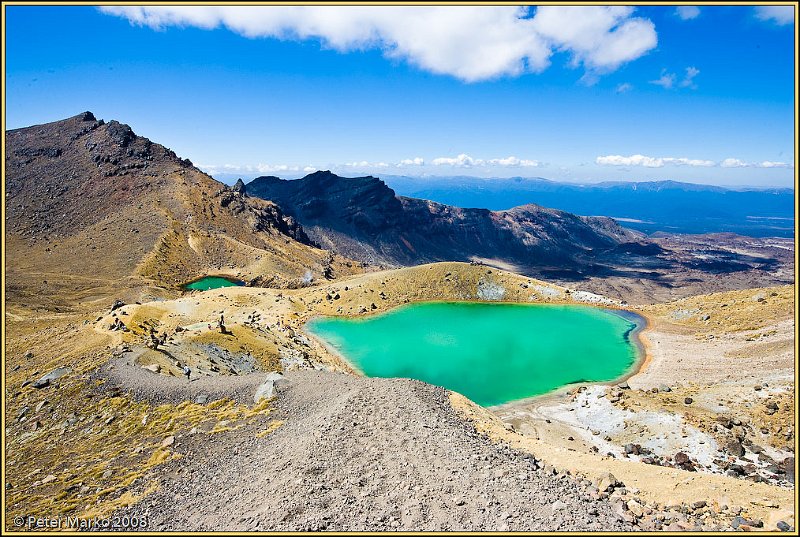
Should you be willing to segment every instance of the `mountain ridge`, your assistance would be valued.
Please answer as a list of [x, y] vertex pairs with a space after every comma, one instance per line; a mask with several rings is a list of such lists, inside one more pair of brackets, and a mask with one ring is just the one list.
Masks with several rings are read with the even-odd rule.
[[580, 217], [566, 212], [530, 204], [503, 211], [475, 208], [461, 208], [426, 200], [397, 195], [384, 181], [372, 176], [350, 178], [338, 176], [329, 171], [318, 171], [296, 180], [284, 180], [271, 176], [257, 178], [246, 185], [247, 193], [275, 201], [289, 214], [301, 222], [313, 240], [342, 254], [365, 262], [403, 265], [439, 261], [467, 261], [477, 258], [500, 258], [516, 265], [527, 266], [534, 257], [538, 266], [585, 262], [594, 251], [611, 249], [622, 243], [635, 241], [640, 237], [608, 218]]

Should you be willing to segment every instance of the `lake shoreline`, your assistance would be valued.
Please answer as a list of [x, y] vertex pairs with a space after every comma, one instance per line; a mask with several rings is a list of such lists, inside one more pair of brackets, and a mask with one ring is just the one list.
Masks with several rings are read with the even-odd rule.
[[[537, 306], [579, 306], [603, 311], [617, 316], [636, 325], [624, 337], [636, 348], [635, 359], [622, 375], [609, 380], [595, 381], [581, 380], [560, 386], [548, 392], [510, 401], [496, 405], [483, 406], [489, 410], [510, 407], [515, 405], [544, 404], [561, 398], [577, 386], [622, 384], [628, 379], [646, 369], [652, 361], [649, 342], [644, 334], [652, 325], [652, 320], [643, 312], [610, 305], [588, 304], [584, 302], [575, 301], [556, 303], [528, 303], [516, 301], [437, 300], [410, 301], [387, 311], [394, 311], [418, 304], [459, 304]], [[363, 320], [385, 314], [386, 310], [361, 314], [325, 315], [315, 314], [304, 321], [301, 328], [302, 332], [324, 348], [328, 352], [346, 364], [352, 372], [360, 376], [367, 376], [362, 369], [354, 364], [332, 345], [309, 329], [309, 324], [317, 319], [324, 318]]]

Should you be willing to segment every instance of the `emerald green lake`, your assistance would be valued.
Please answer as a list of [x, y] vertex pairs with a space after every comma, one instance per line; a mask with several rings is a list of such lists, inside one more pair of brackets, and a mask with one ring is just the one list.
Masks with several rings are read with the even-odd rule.
[[306, 325], [310, 332], [324, 341], [368, 377], [401, 377], [417, 379], [462, 393], [482, 406], [491, 406], [546, 393], [570, 383], [612, 380], [626, 374], [640, 353], [633, 333], [639, 325], [635, 314], [582, 306], [529, 305], [473, 303], [420, 303], [402, 307], [384, 314], [361, 318], [315, 318]]
[[236, 286], [241, 286], [245, 283], [236, 280], [215, 276], [208, 276], [185, 285], [184, 288], [188, 290], [199, 290], [203, 291], [216, 288]]

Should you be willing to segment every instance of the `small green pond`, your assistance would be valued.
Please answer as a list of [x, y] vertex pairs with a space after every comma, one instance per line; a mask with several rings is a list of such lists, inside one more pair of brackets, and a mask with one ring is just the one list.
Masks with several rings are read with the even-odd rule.
[[589, 381], [609, 381], [624, 375], [636, 361], [639, 351], [634, 332], [640, 324], [635, 314], [582, 306], [463, 303], [420, 303], [399, 308], [384, 314], [355, 319], [339, 318], [315, 318], [306, 325], [310, 332], [323, 340], [367, 376], [413, 378], [460, 392], [480, 405], [491, 406], [546, 393], [570, 383]]
[[229, 278], [217, 276], [207, 276], [192, 282], [185, 285], [184, 288], [188, 290], [198, 290], [203, 291], [216, 288], [238, 286], [243, 286], [245, 282], [243, 282]]

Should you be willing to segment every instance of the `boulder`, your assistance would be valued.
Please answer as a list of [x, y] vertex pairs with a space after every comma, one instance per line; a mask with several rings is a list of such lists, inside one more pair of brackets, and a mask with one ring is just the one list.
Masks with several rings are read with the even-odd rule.
[[624, 450], [626, 454], [640, 455], [641, 451], [641, 446], [637, 444], [629, 443], [624, 446]]
[[142, 368], [151, 372], [156, 373], [160, 373], [161, 367], [159, 364], [149, 364], [151, 365], [142, 366]]
[[254, 403], [258, 403], [261, 399], [274, 397], [278, 391], [288, 385], [288, 381], [281, 373], [273, 372], [268, 374], [265, 380], [257, 389], [254, 395]]
[[736, 457], [740, 458], [744, 456], [744, 449], [740, 441], [734, 439], [727, 442], [725, 446], [725, 450], [730, 454]]
[[[30, 385], [37, 388], [40, 387], [44, 387], [48, 385], [53, 381], [56, 380], [72, 371], [72, 369], [68, 367], [61, 367], [55, 369], [43, 376], [39, 379]], [[36, 386], [37, 383], [43, 383], [43, 386]]]
[[31, 381], [29, 385], [34, 388], [39, 389], [45, 388], [49, 386], [50, 385], [50, 381], [46, 379], [41, 381], [41, 379], [32, 382]]
[[627, 502], [627, 508], [635, 517], [640, 518], [644, 515], [644, 507], [638, 502], [634, 499], [632, 499]]
[[597, 487], [600, 492], [606, 492], [612, 489], [621, 485], [621, 484], [616, 478], [613, 474], [607, 472], [601, 475], [597, 483]]
[[784, 459], [780, 464], [780, 468], [788, 475], [794, 475], [795, 469], [795, 457], [791, 456]]

